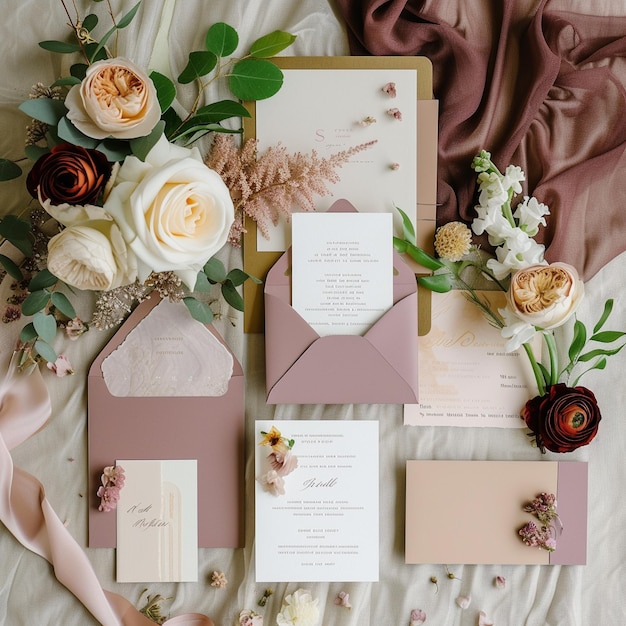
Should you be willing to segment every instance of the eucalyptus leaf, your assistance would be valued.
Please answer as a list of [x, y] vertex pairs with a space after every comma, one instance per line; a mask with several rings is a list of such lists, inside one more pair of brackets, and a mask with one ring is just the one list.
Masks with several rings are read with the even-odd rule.
[[90, 59], [93, 63], [97, 56], [104, 48], [109, 39], [115, 32], [128, 26], [131, 22], [138, 10], [141, 3], [140, 1], [128, 12], [106, 33], [97, 45], [94, 50], [90, 55]]
[[4, 158], [0, 158], [0, 181], [6, 181], [14, 179], [19, 177], [22, 173], [20, 166], [16, 163], [8, 159]]
[[70, 319], [74, 319], [76, 315], [75, 309], [65, 294], [56, 291], [51, 294], [51, 301], [54, 306], [64, 315]]
[[182, 120], [174, 110], [172, 107], [171, 107], [162, 114], [161, 118], [165, 123], [165, 134], [168, 139], [172, 139], [174, 135], [176, 130], [182, 125]]
[[39, 146], [35, 144], [31, 144], [33, 145], [26, 146], [24, 150], [25, 156], [29, 159], [34, 162], [38, 160], [42, 156], [50, 152], [50, 151], [47, 147]]
[[161, 119], [156, 125], [149, 135], [130, 140], [130, 148], [133, 154], [142, 161], [144, 161], [150, 151], [156, 144], [163, 134], [165, 127], [165, 122]]
[[88, 65], [84, 63], [75, 63], [70, 68], [70, 75], [82, 81], [85, 78], [87, 69], [88, 69]]
[[601, 332], [595, 333], [590, 337], [590, 340], [603, 343], [610, 343], [615, 341], [626, 335], [626, 332], [616, 331], [605, 331]]
[[199, 108], [196, 112], [196, 117], [206, 118], [207, 122], [219, 122], [232, 117], [251, 117], [250, 112], [241, 104], [233, 100], [221, 100]]
[[[100, 45], [98, 42], [91, 42], [84, 45], [85, 52], [91, 63], [101, 60], [108, 59], [108, 55], [105, 47]], [[115, 29], [112, 29], [112, 32], [115, 32]]]
[[20, 104], [18, 108], [27, 115], [35, 119], [50, 125], [57, 125], [67, 112], [67, 109], [62, 101], [45, 98], [33, 98], [25, 101]]
[[57, 328], [55, 317], [40, 311], [33, 316], [33, 325], [39, 337], [49, 344], [55, 339]]
[[189, 54], [188, 63], [178, 77], [178, 82], [182, 84], [188, 84], [199, 78], [208, 74], [214, 69], [217, 64], [217, 57], [211, 52], [207, 50], [205, 51], [194, 51]]
[[239, 268], [235, 268], [228, 272], [226, 279], [232, 282], [236, 286], [243, 284], [246, 280], [251, 279], [258, 284], [262, 281], [256, 278], [251, 276]]
[[89, 14], [83, 19], [82, 23], [82, 27], [90, 32], [94, 30], [98, 23], [98, 16], [95, 14]]
[[0, 262], [8, 274], [13, 278], [18, 281], [23, 280], [23, 275], [18, 265], [11, 259], [5, 255], [0, 254]]
[[109, 162], [123, 161], [128, 155], [132, 154], [129, 140], [121, 140], [109, 138], [100, 142], [95, 149], [103, 153]]
[[219, 124], [210, 124], [206, 126], [202, 126], [189, 130], [179, 137], [180, 139], [185, 138], [182, 145], [187, 146], [196, 141], [203, 136], [211, 132], [214, 132], [228, 134], [241, 134], [244, 129], [229, 129], [224, 127]]
[[38, 291], [52, 286], [58, 281], [57, 277], [52, 274], [48, 269], [43, 269], [35, 275], [29, 283], [28, 288], [30, 292]]
[[99, 140], [89, 137], [81, 132], [69, 121], [67, 117], [62, 117], [58, 122], [57, 129], [58, 137], [67, 142], [89, 149], [95, 149], [99, 142]]
[[231, 55], [237, 48], [239, 41], [239, 36], [234, 28], [223, 22], [218, 22], [210, 27], [207, 33], [205, 41], [205, 46], [207, 50], [213, 53], [218, 57], [223, 57]]
[[429, 290], [440, 293], [445, 293], [451, 291], [452, 285], [449, 274], [437, 274], [439, 275], [423, 276], [418, 277], [418, 283]]
[[195, 292], [207, 293], [211, 291], [212, 285], [207, 276], [202, 272], [198, 272], [196, 283], [193, 290]]
[[79, 43], [70, 42], [66, 42], [54, 40], [48, 40], [39, 42], [39, 46], [44, 49], [48, 51], [56, 53], [67, 54], [77, 52], [81, 49]]
[[158, 72], [152, 71], [149, 76], [155, 86], [160, 107], [161, 113], [163, 113], [170, 107], [176, 96], [176, 88], [173, 82], [166, 76]]
[[47, 342], [40, 340], [36, 340], [34, 346], [36, 352], [45, 360], [49, 362], [54, 363], [58, 358], [57, 354], [51, 346]]
[[241, 100], [250, 100], [254, 101], [268, 98], [276, 94], [280, 89], [283, 83], [283, 73], [277, 66], [268, 60], [256, 58], [249, 58], [236, 62], [229, 77], [229, 85], [232, 93]]
[[274, 56], [282, 51], [292, 44], [296, 40], [296, 36], [280, 30], [276, 30], [256, 40], [252, 45], [250, 49], [250, 55], [257, 58], [268, 58]]
[[208, 324], [212, 323], [214, 316], [212, 311], [209, 306], [199, 301], [193, 297], [189, 296], [182, 299], [194, 319], [204, 324]]
[[225, 267], [221, 260], [215, 257], [211, 257], [206, 263], [203, 268], [203, 272], [212, 283], [220, 283], [224, 281], [227, 275]]
[[242, 311], [244, 310], [244, 301], [242, 297], [237, 290], [234, 284], [229, 280], [227, 280], [222, 283], [221, 292], [226, 302], [230, 305], [237, 310]]
[[22, 304], [22, 313], [27, 316], [32, 315], [42, 310], [47, 306], [50, 299], [50, 293], [44, 290], [31, 292], [26, 298]]
[[37, 332], [32, 322], [30, 322], [21, 329], [20, 333], [19, 338], [21, 342], [26, 343], [33, 340], [37, 337]]
[[604, 306], [603, 313], [594, 327], [593, 332], [596, 333], [599, 331], [607, 320], [609, 316], [612, 311], [614, 300], [611, 298], [606, 301]]
[[51, 85], [52, 87], [63, 86], [72, 86], [80, 84], [81, 80], [75, 77], [71, 76], [66, 76], [68, 77], [63, 77], [57, 80]]
[[9, 214], [0, 220], [0, 236], [7, 239], [13, 243], [16, 240], [26, 239], [30, 234], [31, 226], [30, 222], [11, 214]]

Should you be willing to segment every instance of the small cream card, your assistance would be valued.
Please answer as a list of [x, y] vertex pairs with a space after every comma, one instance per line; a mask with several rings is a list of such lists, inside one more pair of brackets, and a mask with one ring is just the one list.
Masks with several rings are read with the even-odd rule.
[[[489, 324], [478, 307], [469, 301], [461, 290], [454, 290], [444, 294], [432, 293], [431, 325], [428, 333], [418, 338], [419, 404], [404, 406], [404, 424], [409, 425], [463, 426], [482, 426], [516, 428], [525, 428], [525, 423], [519, 418], [520, 410], [528, 400], [538, 393], [529, 360], [523, 350], [507, 353], [504, 348], [506, 342], [499, 330]], [[479, 291], [479, 296], [489, 301], [493, 310], [505, 306], [504, 293], [495, 291]]]
[[329, 212], [325, 213], [296, 213], [292, 217], [292, 307], [320, 336], [342, 334], [363, 334], [393, 305], [393, 272], [392, 215], [384, 213]]
[[198, 579], [197, 484], [197, 460], [119, 460], [115, 463], [125, 469], [125, 481], [117, 506], [117, 582], [192, 582]]
[[[378, 421], [313, 420], [309, 421], [259, 420], [256, 424], [257, 439], [256, 452], [256, 512], [255, 552], [257, 581], [312, 582], [378, 581], [379, 572], [379, 540]], [[291, 452], [297, 459], [297, 466], [283, 477], [282, 489], [273, 492], [267, 480], [272, 478], [272, 447], [257, 444], [264, 439], [261, 432], [270, 433], [273, 427], [292, 445]]]
[[[583, 462], [512, 461], [448, 461], [408, 460], [406, 468], [406, 511], [405, 550], [407, 563], [454, 564], [585, 564], [587, 547], [587, 509], [588, 479], [587, 464]], [[556, 509], [559, 519], [551, 526], [550, 535], [556, 542], [556, 549], [552, 551], [526, 545], [518, 532], [530, 521], [542, 526], [535, 515], [523, 509], [542, 493], [556, 495]]]
[[[339, 169], [340, 181], [327, 184], [331, 194], [316, 199], [316, 209], [324, 212], [337, 198], [346, 198], [365, 212], [392, 212], [397, 205], [414, 218], [416, 205], [417, 153], [417, 72], [413, 69], [284, 69], [284, 82], [280, 91], [268, 101], [263, 100], [256, 102], [256, 132], [260, 152], [280, 142], [291, 152], [309, 153], [314, 149], [319, 156], [327, 158], [339, 152], [370, 142], [375, 142], [371, 147], [355, 155]], [[285, 250], [289, 245], [289, 227], [282, 221], [271, 232], [268, 240], [258, 233], [257, 244], [259, 250], [276, 251]], [[389, 83], [395, 83], [395, 98], [382, 89]]]

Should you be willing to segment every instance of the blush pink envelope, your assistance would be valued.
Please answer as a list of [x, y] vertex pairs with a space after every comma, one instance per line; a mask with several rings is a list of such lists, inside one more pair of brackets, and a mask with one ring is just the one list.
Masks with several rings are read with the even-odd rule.
[[[337, 335], [320, 337], [291, 305], [290, 249], [281, 256], [268, 273], [265, 286], [266, 385], [268, 404], [290, 403], [295, 404], [417, 403], [417, 291], [415, 274], [394, 251], [393, 306], [363, 335]], [[355, 207], [346, 200], [337, 200], [328, 211], [356, 211]]]
[[[104, 359], [122, 343], [128, 334], [159, 302], [160, 298], [155, 294], [135, 309], [95, 360], [90, 368], [88, 382], [89, 522], [89, 547], [116, 547], [116, 512], [103, 513], [98, 510], [99, 499], [96, 495], [103, 468], [114, 463], [116, 459], [196, 459], [198, 472], [198, 547], [243, 547], [244, 455], [244, 379], [242, 367], [233, 354], [233, 372], [225, 395], [213, 397], [120, 397], [110, 394], [103, 377], [102, 366]], [[211, 325], [206, 326], [222, 344], [227, 345]]]

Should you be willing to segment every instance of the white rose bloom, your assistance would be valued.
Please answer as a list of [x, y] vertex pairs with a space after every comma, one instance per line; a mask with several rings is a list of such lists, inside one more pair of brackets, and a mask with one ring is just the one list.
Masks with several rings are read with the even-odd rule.
[[302, 589], [298, 589], [293, 593], [285, 597], [281, 608], [281, 612], [277, 615], [276, 621], [278, 626], [318, 626], [319, 622], [319, 618], [318, 599], [313, 599], [309, 591]]
[[548, 265], [536, 265], [522, 269], [513, 275], [507, 296], [508, 305], [519, 319], [538, 328], [549, 330], [562, 325], [573, 315], [582, 300], [584, 293], [584, 283], [579, 277], [575, 268], [567, 264], [558, 262]]
[[134, 255], [127, 247], [117, 226], [112, 221], [100, 220], [91, 220], [67, 227], [49, 240], [47, 265], [51, 273], [67, 284], [82, 290], [94, 290], [103, 291], [132, 283], [136, 277], [136, 261]]
[[539, 225], [546, 226], [546, 221], [544, 216], [550, 214], [549, 209], [545, 204], [538, 202], [536, 198], [532, 197], [524, 196], [523, 201], [517, 205], [514, 216], [518, 221], [519, 226], [531, 237], [537, 234]]
[[47, 213], [62, 225], [67, 226], [72, 226], [83, 222], [97, 220], [113, 221], [112, 216], [105, 211], [102, 207], [91, 205], [71, 205], [66, 203], [57, 205], [53, 205], [49, 199], [42, 201], [41, 195], [39, 199], [42, 206]]
[[148, 135], [160, 120], [161, 112], [154, 84], [145, 72], [129, 60], [120, 57], [96, 62], [88, 67], [85, 77], [80, 84], [72, 87], [66, 97], [65, 104], [69, 111], [67, 116], [76, 128], [88, 136], [97, 139], [103, 139], [110, 136], [121, 139], [130, 139]]
[[190, 289], [194, 288], [198, 273], [209, 259], [226, 243], [234, 217], [234, 206], [228, 189], [219, 175], [205, 165], [197, 148], [189, 149], [173, 145], [162, 136], [143, 162], [133, 156], [127, 157], [118, 172], [112, 188], [104, 204], [104, 209], [111, 214], [119, 226], [124, 238], [137, 257], [139, 278], [142, 282], [153, 272], [174, 271]]

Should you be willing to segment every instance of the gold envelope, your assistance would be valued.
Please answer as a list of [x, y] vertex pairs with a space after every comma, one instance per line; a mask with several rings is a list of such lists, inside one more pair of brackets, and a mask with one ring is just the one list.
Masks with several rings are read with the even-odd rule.
[[[382, 56], [378, 57], [279, 57], [274, 60], [278, 66], [284, 69], [415, 69], [417, 73], [417, 163], [417, 244], [428, 251], [432, 249], [436, 216], [438, 101], [433, 99], [432, 88], [432, 66], [430, 60], [424, 57], [401, 57]], [[264, 280], [269, 270], [283, 253], [257, 250], [257, 227], [255, 222], [246, 217], [243, 247], [244, 270], [250, 274]], [[244, 331], [249, 333], [264, 332], [263, 286], [247, 280], [243, 286], [245, 304], [244, 321]], [[247, 138], [256, 137], [255, 103], [245, 103], [252, 117], [244, 120], [244, 133]], [[423, 269], [407, 258], [404, 260], [418, 272]], [[429, 311], [426, 305], [423, 310]]]
[[[220, 396], [137, 397], [113, 395], [109, 390], [102, 371], [103, 360], [125, 341], [128, 335], [160, 302], [158, 295], [154, 293], [133, 311], [94, 361], [90, 369], [88, 379], [89, 547], [116, 547], [116, 514], [98, 511], [99, 499], [96, 494], [104, 467], [115, 463], [116, 459], [164, 460], [169, 459], [196, 459], [198, 471], [198, 547], [243, 547], [244, 453], [244, 379], [242, 367], [233, 354], [233, 369], [226, 393]], [[207, 329], [230, 351], [213, 326], [207, 325]]]

